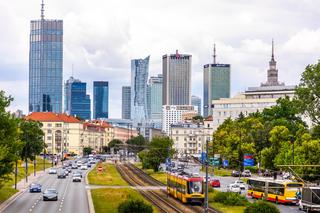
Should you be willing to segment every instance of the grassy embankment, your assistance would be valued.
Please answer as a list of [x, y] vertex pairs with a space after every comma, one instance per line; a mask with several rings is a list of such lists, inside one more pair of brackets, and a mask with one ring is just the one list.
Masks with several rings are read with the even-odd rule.
[[[4, 202], [6, 200], [16, 193], [19, 190], [15, 190], [13, 186], [14, 184], [14, 177], [15, 177], [14, 173], [10, 175], [11, 178], [12, 179], [4, 183], [3, 187], [0, 190], [0, 203]], [[20, 161], [18, 163], [18, 173], [17, 180], [18, 182], [24, 178], [25, 178], [25, 173], [24, 162]], [[40, 171], [43, 170], [43, 159], [41, 158], [37, 158], [38, 165], [37, 163], [36, 167], [36, 171]], [[33, 174], [34, 169], [33, 162], [29, 161], [31, 162], [28, 162], [28, 175], [29, 175]], [[46, 162], [46, 168], [52, 167], [51, 166], [51, 162], [47, 161]]]
[[[143, 197], [140, 193], [133, 189], [127, 188], [102, 188], [96, 189], [91, 190], [91, 193], [95, 210], [96, 213], [108, 212], [109, 213], [114, 213], [118, 212], [118, 208], [119, 204], [128, 199], [138, 199], [143, 200], [148, 203]], [[95, 167], [88, 175], [88, 179], [90, 184], [96, 185], [113, 186], [128, 186], [128, 183], [123, 180], [113, 164], [106, 164], [102, 164], [103, 172], [97, 172], [97, 169]], [[154, 212], [157, 212], [157, 209], [154, 208]]]
[[154, 172], [153, 169], [142, 169], [142, 165], [141, 163], [138, 163], [134, 165], [136, 166], [144, 171], [145, 173], [154, 178], [165, 184], [167, 184], [167, 177], [165, 172]]

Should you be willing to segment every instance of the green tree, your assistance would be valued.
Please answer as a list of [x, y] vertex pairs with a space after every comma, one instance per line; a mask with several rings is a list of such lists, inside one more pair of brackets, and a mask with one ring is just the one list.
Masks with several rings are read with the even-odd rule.
[[[174, 154], [174, 150], [172, 149], [173, 141], [173, 140], [168, 137], [154, 137], [150, 143], [149, 145], [149, 149], [148, 151], [143, 158], [144, 158], [145, 164], [146, 165], [153, 169], [156, 173], [158, 170], [160, 163], [164, 163], [166, 159], [166, 158], [170, 157]], [[138, 157], [141, 157], [141, 153], [140, 156]]]
[[318, 64], [308, 65], [302, 75], [299, 86], [296, 89], [295, 93], [297, 102], [299, 103], [299, 109], [309, 117], [316, 125], [320, 125], [320, 70], [320, 62], [316, 63]]
[[131, 138], [128, 140], [127, 139], [127, 144], [133, 146], [129, 146], [129, 150], [133, 152], [137, 153], [143, 150], [144, 149], [145, 149], [146, 142], [145, 138], [141, 135], [138, 135], [138, 136]]
[[123, 142], [121, 140], [117, 139], [112, 139], [114, 140], [111, 140], [108, 144], [109, 151], [111, 148], [114, 148], [114, 151], [117, 152], [119, 151], [120, 147], [119, 145], [123, 145]]
[[90, 147], [84, 147], [83, 150], [83, 155], [87, 155], [91, 154], [93, 149]]
[[25, 160], [30, 159], [30, 160], [34, 160], [36, 155], [38, 155], [44, 150], [45, 146], [45, 144], [43, 138], [44, 134], [41, 128], [43, 126], [40, 122], [28, 120], [21, 120], [20, 123], [20, 129], [21, 133], [20, 135], [20, 139], [23, 143], [23, 149], [21, 153], [21, 158]]
[[0, 91], [0, 189], [3, 182], [10, 179], [10, 174], [12, 173], [13, 169], [14, 162], [18, 159], [22, 148], [21, 143], [19, 139], [19, 130], [18, 128], [19, 120], [14, 118], [10, 113], [5, 110], [10, 104], [13, 99], [9, 96], [10, 97], [5, 96], [4, 91]]

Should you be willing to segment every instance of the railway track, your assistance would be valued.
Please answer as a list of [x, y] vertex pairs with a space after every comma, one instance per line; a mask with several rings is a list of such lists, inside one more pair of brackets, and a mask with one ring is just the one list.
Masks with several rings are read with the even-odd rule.
[[[189, 210], [185, 206], [174, 203], [169, 199], [161, 193], [155, 191], [149, 190], [141, 190], [137, 189], [142, 195], [156, 206], [157, 206], [160, 211], [165, 212], [178, 212], [176, 213], [193, 212]], [[117, 165], [116, 167], [119, 172], [124, 179], [131, 185], [134, 186], [147, 186], [150, 184], [146, 184], [143, 179], [142, 179], [135, 175], [134, 174], [126, 165]]]
[[[154, 178], [148, 175], [142, 170], [138, 168], [134, 165], [130, 163], [129, 163], [125, 165], [129, 168], [130, 168], [130, 170], [136, 174], [141, 178], [145, 180], [144, 181], [152, 186], [165, 186], [167, 185]], [[196, 212], [203, 212], [204, 210], [204, 208], [200, 206], [192, 206], [188, 205], [190, 208]], [[213, 213], [219, 213], [221, 212], [217, 210], [210, 207], [208, 208], [208, 212]], [[162, 192], [166, 194], [167, 193], [166, 190], [162, 190]]]

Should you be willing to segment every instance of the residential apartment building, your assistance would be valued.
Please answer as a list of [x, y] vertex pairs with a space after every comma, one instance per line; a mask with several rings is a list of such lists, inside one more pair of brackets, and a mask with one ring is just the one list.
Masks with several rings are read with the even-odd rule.
[[97, 123], [96, 121], [88, 122], [83, 123], [83, 122], [72, 116], [66, 114], [47, 112], [34, 112], [25, 117], [26, 120], [32, 120], [41, 122], [43, 124], [42, 129], [44, 133], [44, 141], [47, 146], [47, 153], [61, 155], [65, 153], [73, 153], [81, 155], [84, 147], [91, 147], [94, 151], [99, 152], [101, 151], [103, 146], [105, 146], [110, 142], [113, 137], [112, 132], [113, 130], [111, 126], [106, 123]]
[[172, 124], [176, 124], [182, 121], [182, 119], [183, 113], [188, 112], [193, 112], [197, 114], [197, 112], [196, 107], [188, 105], [163, 105], [162, 110], [162, 130], [165, 134], [169, 135], [170, 133], [170, 128]]
[[174, 142], [173, 147], [177, 152], [177, 157], [187, 157], [189, 156], [200, 157], [201, 153], [205, 152], [206, 141], [211, 141], [213, 132], [212, 123], [212, 119], [203, 121], [205, 122], [198, 124], [200, 123], [185, 122], [178, 124], [172, 124], [170, 131], [170, 136]]
[[163, 95], [162, 93], [163, 101], [163, 105], [191, 105], [191, 64], [192, 56], [185, 54], [179, 54], [177, 49], [176, 54], [165, 55], [162, 57], [163, 63]]

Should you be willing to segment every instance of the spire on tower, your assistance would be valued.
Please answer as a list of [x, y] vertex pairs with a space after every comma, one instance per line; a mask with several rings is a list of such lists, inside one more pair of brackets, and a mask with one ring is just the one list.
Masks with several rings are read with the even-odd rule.
[[217, 57], [216, 52], [216, 46], [214, 42], [213, 56], [213, 64], [216, 64], [216, 55]]
[[42, 0], [41, 7], [41, 18], [43, 21], [44, 17], [44, 0]]
[[274, 40], [272, 38], [272, 53], [271, 60], [274, 60]]

